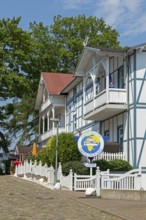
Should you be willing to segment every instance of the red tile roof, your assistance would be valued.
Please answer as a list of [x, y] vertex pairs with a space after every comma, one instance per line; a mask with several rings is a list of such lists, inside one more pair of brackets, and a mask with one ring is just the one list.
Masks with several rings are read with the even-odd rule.
[[49, 94], [59, 94], [70, 82], [74, 79], [73, 74], [56, 73], [52, 73], [44, 72], [46, 73], [42, 73], [42, 76], [47, 90]]

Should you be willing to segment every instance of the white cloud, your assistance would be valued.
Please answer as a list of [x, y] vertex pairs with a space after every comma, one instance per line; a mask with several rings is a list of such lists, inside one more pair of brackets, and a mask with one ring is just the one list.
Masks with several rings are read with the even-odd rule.
[[145, 26], [145, 12], [146, 4], [145, 0], [131, 0], [133, 1], [127, 0], [107, 0], [101, 1], [103, 0], [99, 0], [96, 4], [96, 9], [94, 13], [94, 15], [98, 17], [102, 17], [105, 21], [108, 24], [112, 26], [117, 29], [122, 30], [123, 34], [124, 35], [128, 35], [132, 33], [136, 34], [140, 32], [145, 32], [146, 30], [144, 26]]
[[62, 0], [63, 4], [65, 9], [77, 9], [75, 8], [82, 7], [83, 5], [87, 5], [90, 4], [92, 0]]
[[119, 31], [121, 37], [125, 38], [126, 40], [129, 36], [130, 38], [135, 36], [137, 37], [146, 32], [146, 0], [56, 0], [64, 9], [69, 11], [70, 9], [71, 14], [75, 13], [75, 14], [79, 11], [85, 12], [85, 14], [87, 13], [88, 15], [95, 16], [98, 18], [103, 18], [106, 23], [114, 28]]

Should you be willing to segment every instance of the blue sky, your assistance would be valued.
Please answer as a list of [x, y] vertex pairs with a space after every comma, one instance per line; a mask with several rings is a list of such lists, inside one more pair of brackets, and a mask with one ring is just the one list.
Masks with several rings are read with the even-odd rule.
[[103, 18], [107, 24], [111, 25], [114, 28], [119, 32], [120, 36], [119, 40], [120, 40], [122, 46], [131, 46], [139, 44], [146, 42], [145, 36], [146, 36], [146, 0], [0, 0], [0, 18], [9, 18], [21, 16], [21, 22], [20, 24], [23, 29], [28, 29], [29, 23], [35, 21], [38, 23], [41, 21], [46, 25], [49, 25], [53, 23], [53, 17], [57, 15], [62, 15], [63, 17], [76, 16], [84, 14], [87, 16], [95, 16], [98, 18]]

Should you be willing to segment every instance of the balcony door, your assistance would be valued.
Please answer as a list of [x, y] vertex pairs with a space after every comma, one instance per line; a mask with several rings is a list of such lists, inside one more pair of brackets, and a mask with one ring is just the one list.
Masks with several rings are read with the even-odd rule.
[[121, 125], [122, 126], [118, 126], [117, 133], [117, 138], [118, 140], [117, 141], [120, 145], [121, 146], [119, 150], [121, 152], [123, 152], [123, 126]]
[[122, 66], [118, 71], [118, 88], [122, 88], [121, 89], [125, 88], [124, 74], [124, 67]]

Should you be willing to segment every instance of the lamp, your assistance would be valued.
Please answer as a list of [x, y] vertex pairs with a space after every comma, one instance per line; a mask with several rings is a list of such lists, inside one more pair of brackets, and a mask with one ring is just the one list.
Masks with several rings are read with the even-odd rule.
[[51, 121], [57, 124], [56, 129], [57, 127], [56, 138], [56, 150], [55, 153], [56, 151], [55, 158], [55, 185], [57, 182], [57, 174], [58, 160], [58, 137], [59, 123], [59, 119], [57, 118], [50, 118], [50, 122]]

